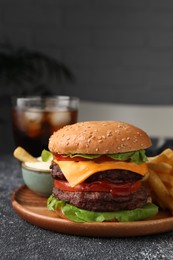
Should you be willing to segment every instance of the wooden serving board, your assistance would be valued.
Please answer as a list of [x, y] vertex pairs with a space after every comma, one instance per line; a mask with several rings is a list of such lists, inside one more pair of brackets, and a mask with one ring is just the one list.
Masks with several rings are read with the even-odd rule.
[[60, 211], [49, 211], [47, 208], [47, 198], [39, 196], [30, 190], [24, 185], [23, 185], [14, 192], [12, 196], [12, 204], [13, 208], [18, 215], [25, 220], [32, 224], [42, 228], [50, 230], [56, 232], [74, 235], [94, 237], [120, 237], [141, 236], [153, 234], [156, 234], [173, 230], [173, 216], [168, 212], [160, 212], [155, 218], [147, 220], [142, 221], [130, 222], [105, 222], [99, 223], [95, 222], [91, 223], [76, 223], [66, 219], [61, 213]]

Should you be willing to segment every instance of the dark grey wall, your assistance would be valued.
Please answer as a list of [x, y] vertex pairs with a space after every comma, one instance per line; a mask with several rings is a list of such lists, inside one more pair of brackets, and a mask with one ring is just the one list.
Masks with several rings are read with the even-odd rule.
[[[41, 51], [66, 63], [76, 76], [76, 83], [72, 85], [65, 83], [61, 93], [65, 94], [76, 95], [85, 100], [125, 103], [164, 104], [172, 104], [173, 98], [173, 1], [169, 0], [88, 0], [15, 0], [0, 0], [0, 41], [9, 40], [17, 46], [24, 46]], [[8, 90], [1, 86], [0, 91], [1, 95]], [[56, 86], [51, 86], [54, 92], [59, 92]]]

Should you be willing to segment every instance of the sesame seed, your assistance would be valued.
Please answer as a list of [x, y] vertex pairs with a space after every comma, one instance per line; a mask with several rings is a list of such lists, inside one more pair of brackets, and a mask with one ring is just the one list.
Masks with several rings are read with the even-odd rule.
[[110, 131], [107, 132], [107, 137], [108, 137], [112, 136], [112, 132]]
[[135, 138], [133, 140], [134, 143], [138, 142], [138, 140], [139, 139]]

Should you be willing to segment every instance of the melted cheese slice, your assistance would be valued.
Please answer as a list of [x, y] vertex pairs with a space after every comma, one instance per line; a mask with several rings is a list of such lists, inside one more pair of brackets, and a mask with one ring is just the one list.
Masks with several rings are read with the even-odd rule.
[[92, 175], [97, 172], [108, 170], [117, 169], [127, 170], [135, 172], [141, 174], [139, 175], [144, 175], [148, 172], [148, 168], [146, 163], [138, 164], [132, 162], [114, 161], [106, 161], [99, 163], [97, 163], [93, 161], [81, 161], [77, 162], [73, 161], [58, 161], [55, 159], [54, 161], [58, 164], [65, 177], [71, 186], [73, 187], [81, 183], [86, 180], [86, 179]]

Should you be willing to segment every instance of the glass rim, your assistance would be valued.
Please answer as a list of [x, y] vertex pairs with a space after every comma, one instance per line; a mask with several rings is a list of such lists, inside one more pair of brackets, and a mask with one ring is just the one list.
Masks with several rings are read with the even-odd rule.
[[79, 101], [79, 97], [75, 96], [61, 95], [50, 95], [40, 96], [42, 95], [38, 96], [40, 95], [34, 96], [35, 95], [31, 95], [27, 96], [12, 96], [11, 99], [15, 101], [16, 100], [42, 100], [51, 99], [49, 100], [53, 99], [52, 100], [54, 99], [57, 100], [55, 99], [59, 100], [57, 99], [64, 100], [74, 100]]
[[65, 96], [56, 95], [52, 96], [33, 96], [21, 97], [13, 98], [11, 101], [11, 108], [14, 109], [29, 109], [33, 108], [35, 109], [39, 109], [42, 111], [47, 111], [51, 109], [58, 109], [60, 112], [60, 109], [70, 109], [77, 110], [79, 109], [80, 101], [78, 97], [70, 96]]

